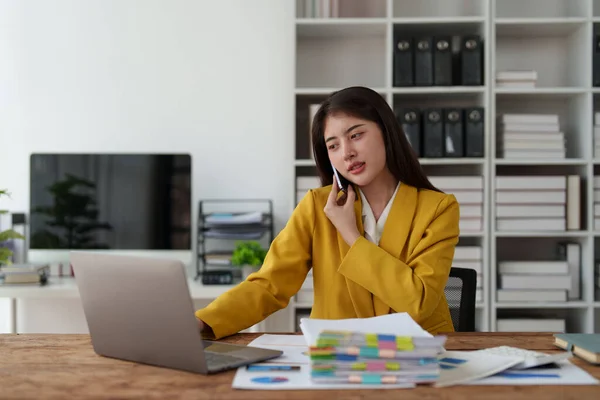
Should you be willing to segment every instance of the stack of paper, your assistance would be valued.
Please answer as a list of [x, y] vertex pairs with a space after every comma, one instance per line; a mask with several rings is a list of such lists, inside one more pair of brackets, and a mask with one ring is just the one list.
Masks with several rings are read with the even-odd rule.
[[316, 383], [396, 384], [401, 383], [415, 384], [422, 383], [431, 383], [439, 380], [440, 370], [437, 355], [443, 351], [443, 346], [446, 340], [446, 336], [426, 337], [419, 337], [388, 335], [342, 331], [322, 331], [318, 337], [315, 346], [310, 347], [311, 371], [311, 379]]
[[394, 313], [381, 316], [368, 318], [357, 318], [338, 320], [328, 320], [320, 319], [302, 318], [300, 322], [300, 327], [304, 337], [308, 346], [315, 346], [317, 338], [322, 331], [331, 330], [351, 331], [358, 333], [368, 333], [377, 332], [378, 334], [391, 335], [421, 337], [433, 337], [430, 333], [426, 331], [410, 317], [409, 313]]

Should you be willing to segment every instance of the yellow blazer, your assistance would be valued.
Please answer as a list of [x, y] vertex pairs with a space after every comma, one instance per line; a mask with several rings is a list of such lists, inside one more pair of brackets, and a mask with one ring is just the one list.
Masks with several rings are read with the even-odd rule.
[[[291, 297], [300, 289], [311, 267], [313, 271], [314, 299], [311, 317], [325, 319], [364, 318], [396, 312], [406, 312], [427, 331], [433, 334], [454, 331], [448, 305], [444, 293], [459, 235], [459, 206], [454, 195], [419, 189], [402, 183], [393, 202], [378, 246], [361, 236], [350, 248], [323, 211], [332, 186], [310, 190], [299, 203], [282, 231], [274, 238], [262, 267], [238, 285], [220, 296], [206, 307], [195, 312], [195, 316], [211, 326], [216, 339], [236, 333], [261, 321], [271, 314], [287, 306]], [[358, 228], [363, 236], [361, 200], [357, 193], [355, 212]]]

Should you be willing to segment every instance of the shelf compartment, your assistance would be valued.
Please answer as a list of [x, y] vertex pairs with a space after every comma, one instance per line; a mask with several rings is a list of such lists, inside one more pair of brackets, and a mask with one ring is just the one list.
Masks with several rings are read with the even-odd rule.
[[[519, 164], [514, 161], [520, 161], [524, 164], [534, 163], [541, 164], [554, 164], [559, 164], [560, 160], [576, 159], [572, 162], [576, 164], [591, 158], [589, 135], [590, 124], [588, 118], [588, 111], [591, 107], [586, 94], [567, 96], [525, 96], [510, 94], [496, 95], [496, 120], [503, 114], [557, 114], [559, 119], [559, 131], [564, 133], [565, 147], [565, 158], [552, 157], [544, 158], [537, 156], [532, 152], [531, 157], [511, 158], [505, 158], [496, 150], [493, 155], [497, 157], [496, 164], [509, 163]], [[503, 139], [503, 133], [497, 126], [494, 127], [495, 137], [493, 141], [495, 150], [497, 146]], [[543, 137], [544, 133], [531, 134]], [[571, 164], [570, 160], [564, 164]]]
[[584, 18], [574, 17], [576, 18], [510, 18], [496, 19], [495, 24], [496, 35], [503, 37], [564, 37], [574, 33], [585, 27], [587, 20]]
[[[590, 241], [588, 237], [532, 237], [528, 238], [518, 237], [503, 237], [496, 240], [496, 255], [492, 273], [496, 279], [495, 287], [509, 291], [522, 292], [540, 292], [546, 290], [552, 290], [563, 291], [565, 301], [559, 297], [553, 299], [558, 301], [499, 301], [496, 303], [510, 307], [517, 307], [521, 304], [525, 305], [530, 303], [545, 304], [549, 307], [578, 307], [587, 303], [590, 282], [587, 278], [585, 266], [590, 262]], [[536, 262], [564, 261], [568, 262], [568, 271], [564, 277], [556, 277], [556, 279], [565, 279], [569, 286], [561, 289], [540, 286], [536, 288], [538, 282], [542, 282], [548, 275], [560, 275], [550, 271], [546, 274], [539, 273], [529, 273], [523, 272], [521, 266], [519, 272], [511, 272], [507, 275], [517, 276], [524, 279], [535, 279], [536, 284], [531, 287], [502, 287], [502, 276], [500, 268], [501, 262]], [[578, 288], [578, 293], [572, 291], [574, 287]], [[572, 265], [573, 259], [580, 260]], [[496, 296], [494, 300], [502, 300]]]
[[496, 24], [495, 47], [496, 60], [495, 69], [496, 73], [511, 70], [534, 70], [537, 74], [536, 88], [582, 88], [587, 88], [588, 78], [586, 64], [588, 51], [588, 30], [585, 23], [571, 22], [562, 21], [548, 24], [522, 23], [513, 22]]
[[495, 0], [495, 18], [555, 18], [578, 17], [587, 17], [589, 13], [587, 0]]
[[[296, 46], [296, 88], [317, 88], [344, 87], [360, 85], [370, 87], [385, 87], [386, 81], [386, 69], [387, 49], [386, 28], [385, 24], [376, 24], [377, 30], [373, 33], [373, 26], [367, 24], [363, 25], [325, 24], [300, 24], [298, 28], [298, 34]], [[328, 33], [338, 32], [338, 36], [321, 36]], [[361, 34], [366, 29], [372, 33], [366, 37]], [[310, 36], [307, 32], [314, 32]], [[356, 30], [356, 36], [352, 34]]]
[[[575, 307], [552, 307], [541, 308], [533, 305], [525, 307], [517, 307], [513, 306], [505, 308], [497, 308], [497, 317], [495, 323], [496, 331], [501, 331], [502, 327], [499, 322], [504, 319], [518, 319], [518, 321], [510, 326], [518, 329], [509, 329], [503, 331], [514, 331], [525, 332], [530, 331], [534, 332], [547, 331], [560, 331], [553, 326], [551, 329], [547, 329], [543, 326], [544, 320], [552, 319], [564, 321], [564, 331], [570, 333], [581, 333], [590, 332], [591, 327], [587, 325], [587, 317], [588, 309], [583, 303], [579, 306]], [[535, 320], [541, 320], [537, 324]]]
[[387, 27], [387, 21], [384, 19], [350, 19], [346, 20], [340, 19], [303, 19], [296, 21], [296, 32], [298, 38], [307, 39], [348, 38], [355, 38], [374, 37], [379, 38], [384, 37]]
[[413, 0], [393, 0], [393, 18], [436, 18], [447, 17], [451, 18], [472, 17], [483, 17], [485, 14], [485, 0], [479, 0], [421, 0], [417, 1]]
[[296, 0], [296, 18], [319, 19], [333, 19], [360, 18], [383, 18], [387, 17], [387, 0], [371, 0], [367, 1], [361, 0], [330, 0], [326, 1], [320, 0], [315, 1], [307, 0]]

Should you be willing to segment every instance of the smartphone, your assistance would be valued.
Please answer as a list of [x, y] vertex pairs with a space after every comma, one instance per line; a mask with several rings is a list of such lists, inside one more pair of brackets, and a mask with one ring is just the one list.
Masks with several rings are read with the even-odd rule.
[[345, 203], [347, 196], [347, 189], [345, 185], [343, 184], [339, 174], [338, 173], [336, 169], [333, 165], [333, 163], [331, 163], [331, 164], [334, 174], [338, 187], [340, 190], [341, 194], [338, 194], [338, 196], [337, 201], [338, 205], [342, 205]]

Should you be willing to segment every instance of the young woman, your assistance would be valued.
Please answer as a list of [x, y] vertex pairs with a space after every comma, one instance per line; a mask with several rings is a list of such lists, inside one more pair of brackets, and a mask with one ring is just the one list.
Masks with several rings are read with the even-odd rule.
[[[427, 179], [391, 108], [378, 93], [363, 87], [352, 87], [335, 92], [323, 102], [314, 119], [312, 134], [313, 150], [322, 187], [308, 191], [297, 206], [283, 230], [274, 239], [260, 270], [195, 314], [204, 336], [217, 339], [243, 330], [261, 321], [274, 312], [287, 306], [290, 298], [299, 291], [311, 267], [313, 271], [314, 299], [311, 317], [325, 319], [364, 318], [396, 312], [406, 312], [426, 330], [433, 334], [454, 331], [444, 292], [459, 235], [459, 206], [454, 196], [440, 192]], [[341, 195], [334, 177], [333, 164], [347, 190]]]

